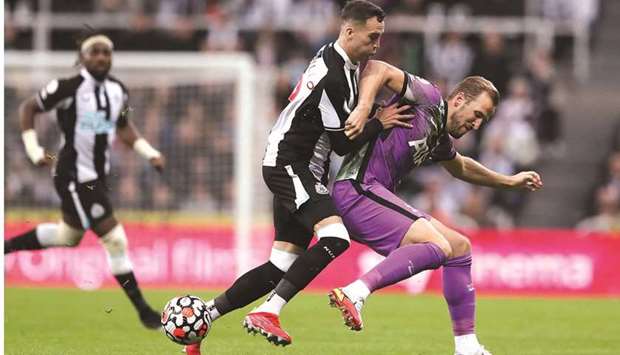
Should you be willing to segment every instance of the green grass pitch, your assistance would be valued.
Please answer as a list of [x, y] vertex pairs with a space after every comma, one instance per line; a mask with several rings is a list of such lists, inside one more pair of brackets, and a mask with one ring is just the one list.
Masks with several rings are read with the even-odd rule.
[[[275, 347], [261, 337], [247, 335], [241, 326], [242, 317], [251, 307], [230, 314], [216, 321], [202, 348], [203, 354], [410, 354], [425, 355], [452, 354], [453, 344], [448, 314], [443, 298], [435, 295], [413, 296], [387, 293], [372, 295], [364, 309], [365, 329], [357, 334], [345, 328], [336, 310], [329, 308], [326, 295], [315, 293], [301, 293], [285, 310], [282, 318], [283, 326], [293, 336], [293, 344], [287, 348]], [[69, 355], [148, 354], [181, 354], [181, 347], [171, 342], [161, 332], [145, 330], [139, 323], [135, 313], [120, 290], [108, 289], [89, 292], [72, 289], [18, 288], [5, 288], [5, 313], [4, 318], [5, 354]], [[620, 354], [620, 299], [536, 299], [479, 297], [477, 332], [482, 343], [496, 355], [513, 355], [554, 354], [571, 355]], [[145, 290], [146, 298], [160, 309], [167, 300], [181, 292], [173, 290]], [[215, 293], [194, 290], [189, 292], [206, 299]]]

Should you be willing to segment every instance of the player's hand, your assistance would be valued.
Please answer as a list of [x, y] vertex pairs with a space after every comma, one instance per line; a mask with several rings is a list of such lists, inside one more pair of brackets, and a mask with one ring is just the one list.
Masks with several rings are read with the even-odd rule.
[[45, 150], [43, 158], [42, 158], [34, 164], [39, 167], [49, 166], [53, 166], [55, 159], [56, 161], [56, 156], [46, 151]]
[[405, 114], [403, 113], [412, 107], [409, 105], [405, 105], [398, 107], [398, 103], [391, 104], [392, 105], [378, 109], [377, 114], [377, 118], [383, 126], [383, 130], [392, 128], [396, 126], [410, 128], [413, 126], [408, 122], [416, 116], [412, 114]]
[[369, 116], [371, 109], [370, 107], [363, 107], [362, 105], [358, 105], [351, 113], [348, 118], [345, 122], [345, 130], [344, 132], [347, 137], [352, 140], [359, 136], [362, 133]]
[[541, 178], [539, 174], [533, 171], [525, 171], [519, 173], [512, 176], [513, 181], [512, 188], [522, 188], [526, 189], [530, 191], [537, 191], [543, 187], [543, 183]]
[[165, 157], [162, 155], [158, 156], [160, 157], [151, 158], [149, 161], [150, 163], [153, 167], [155, 169], [159, 172], [161, 173], [163, 170], [165, 166]]

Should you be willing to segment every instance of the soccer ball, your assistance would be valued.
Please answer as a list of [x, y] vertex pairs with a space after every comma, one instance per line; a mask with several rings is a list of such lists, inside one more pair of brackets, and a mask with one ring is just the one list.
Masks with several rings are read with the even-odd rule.
[[199, 343], [208, 333], [211, 327], [212, 322], [206, 305], [199, 297], [188, 295], [172, 298], [166, 305], [162, 313], [161, 322], [164, 331], [167, 337], [174, 342], [184, 345]]

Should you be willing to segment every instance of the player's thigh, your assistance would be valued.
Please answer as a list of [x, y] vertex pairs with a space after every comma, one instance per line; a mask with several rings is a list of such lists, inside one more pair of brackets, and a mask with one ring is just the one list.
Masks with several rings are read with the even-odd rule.
[[[276, 209], [285, 210], [301, 225], [312, 233], [316, 224], [331, 217], [337, 217], [339, 216], [327, 189], [322, 182], [317, 179], [312, 173], [306, 163], [302, 164], [290, 165], [283, 167], [263, 167], [263, 176], [267, 185], [274, 195], [274, 218]], [[285, 218], [278, 218], [288, 224], [293, 223]], [[285, 215], [282, 211], [281, 215]]]
[[94, 180], [89, 182], [79, 183], [71, 182], [69, 188], [72, 200], [81, 222], [85, 229], [91, 228], [97, 231], [97, 235], [101, 235], [113, 228], [116, 224], [114, 217], [113, 209], [107, 194], [108, 187], [103, 180]]
[[386, 256], [400, 246], [411, 225], [420, 218], [424, 218], [424, 214], [414, 209], [384, 187], [379, 185], [363, 185], [353, 180], [337, 181], [333, 187], [332, 194], [337, 208], [343, 219], [345, 225], [349, 231], [353, 239], [368, 246], [379, 254]]
[[80, 230], [88, 229], [89, 223], [84, 211], [83, 205], [79, 198], [75, 186], [77, 185], [70, 180], [59, 177], [54, 177], [54, 185], [61, 202], [61, 208], [62, 218], [65, 223], [71, 227]]
[[471, 242], [467, 237], [453, 229], [446, 226], [434, 218], [430, 218], [430, 222], [435, 229], [439, 231], [448, 242], [452, 250], [452, 257], [458, 257], [467, 254], [471, 252]]
[[273, 246], [278, 249], [291, 252], [296, 252], [307, 249], [313, 235], [312, 230], [306, 227], [295, 218], [293, 211], [291, 211], [274, 195], [273, 208], [273, 213], [275, 234]]

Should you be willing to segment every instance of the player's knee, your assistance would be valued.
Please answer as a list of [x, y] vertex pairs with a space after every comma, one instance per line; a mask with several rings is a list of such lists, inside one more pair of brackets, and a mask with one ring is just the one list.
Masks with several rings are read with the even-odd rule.
[[112, 272], [114, 275], [126, 273], [132, 271], [132, 266], [127, 253], [128, 242], [123, 226], [119, 224], [114, 227], [114, 228], [104, 235], [102, 236], [100, 240], [107, 253], [109, 265]]
[[316, 230], [316, 235], [319, 240], [326, 237], [331, 237], [340, 239], [347, 242], [346, 243], [350, 243], [350, 239], [349, 234], [346, 228], [343, 223], [332, 223], [321, 227]]
[[441, 249], [447, 259], [449, 259], [453, 257], [453, 250], [450, 244], [445, 238], [441, 237], [431, 241], [431, 242]]
[[319, 228], [316, 232], [317, 237], [328, 249], [331, 254], [333, 254], [333, 258], [343, 253], [350, 245], [350, 238], [347, 230], [343, 223], [333, 223], [326, 226]]
[[295, 253], [274, 248], [272, 248], [271, 253], [269, 260], [273, 265], [283, 272], [287, 272], [290, 267], [298, 257], [299, 255]]
[[459, 234], [458, 234], [456, 238], [452, 238], [455, 240], [452, 243], [453, 257], [457, 257], [462, 256], [468, 254], [472, 253], [471, 252], [472, 247], [471, 242], [466, 236]]
[[55, 232], [54, 241], [54, 245], [59, 246], [73, 247], [78, 246], [83, 236], [84, 231], [73, 228], [67, 224], [63, 221], [60, 221], [55, 228], [49, 228], [49, 231], [44, 229], [40, 230], [38, 229], [36, 234], [41, 235], [47, 234], [53, 231]]

